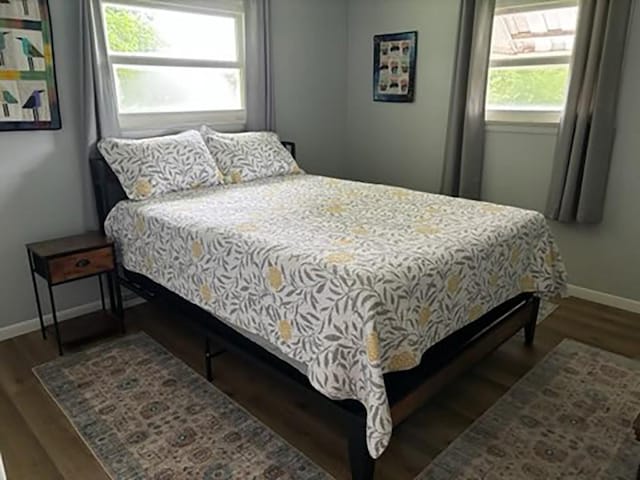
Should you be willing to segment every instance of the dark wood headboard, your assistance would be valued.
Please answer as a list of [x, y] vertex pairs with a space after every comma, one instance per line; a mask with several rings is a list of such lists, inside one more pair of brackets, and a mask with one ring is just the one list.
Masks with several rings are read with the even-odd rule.
[[[104, 231], [104, 223], [108, 215], [118, 202], [128, 199], [118, 179], [102, 156], [99, 154], [89, 159], [91, 174], [95, 197], [97, 212], [101, 230]], [[296, 157], [296, 143], [283, 141], [282, 143], [295, 159]]]

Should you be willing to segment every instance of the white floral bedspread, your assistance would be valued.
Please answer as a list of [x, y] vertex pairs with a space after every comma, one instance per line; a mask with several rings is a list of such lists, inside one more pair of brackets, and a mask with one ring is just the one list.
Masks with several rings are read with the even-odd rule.
[[120, 202], [106, 221], [106, 232], [117, 240], [125, 267], [148, 277], [236, 327], [251, 332], [277, 347], [284, 356], [305, 365], [312, 386], [332, 399], [358, 399], [367, 409], [368, 448], [373, 458], [381, 455], [390, 441], [392, 422], [382, 374], [416, 367], [423, 353], [435, 343], [521, 292], [536, 292], [545, 298], [565, 293], [566, 271], [543, 215], [535, 212], [378, 185], [364, 184], [308, 175], [297, 175], [178, 194], [141, 202]]

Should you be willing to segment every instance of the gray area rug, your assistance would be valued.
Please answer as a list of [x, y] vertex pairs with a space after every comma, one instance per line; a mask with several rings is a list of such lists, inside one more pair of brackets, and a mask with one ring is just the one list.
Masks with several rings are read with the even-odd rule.
[[152, 479], [156, 480], [211, 479], [319, 480], [331, 477], [240, 406], [145, 334], [138, 334], [68, 356], [60, 358], [34, 369], [35, 373], [112, 479]]
[[523, 479], [545, 480], [558, 479], [590, 479], [631, 480], [636, 478], [640, 457], [640, 443], [635, 439], [633, 423], [640, 413], [640, 362], [571, 341], [565, 340], [432, 462], [430, 466], [416, 478], [420, 480]]
[[[316, 480], [332, 477], [145, 334], [139, 334], [55, 360], [33, 370], [112, 479], [243, 479], [247, 478]], [[553, 351], [451, 445], [417, 478], [421, 480], [486, 479], [541, 479], [580, 478], [634, 479], [640, 461], [640, 442], [634, 441], [633, 422], [640, 413], [640, 364], [632, 360], [566, 340]], [[543, 302], [539, 322], [551, 314], [557, 305]]]

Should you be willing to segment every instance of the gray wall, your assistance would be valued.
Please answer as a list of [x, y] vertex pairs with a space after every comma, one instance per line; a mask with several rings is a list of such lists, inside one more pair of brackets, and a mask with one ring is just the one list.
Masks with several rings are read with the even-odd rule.
[[298, 156], [302, 168], [309, 172], [337, 176], [344, 176], [344, 157], [346, 146], [346, 124], [347, 12], [347, 0], [272, 0], [273, 41], [277, 114], [277, 128], [282, 138], [295, 141], [298, 145]]
[[[348, 128], [348, 166], [350, 176], [361, 180], [402, 185], [423, 190], [434, 191], [438, 188], [442, 171], [449, 96], [456, 43], [455, 34], [459, 7], [458, 2], [449, 0], [349, 0], [349, 11]], [[410, 105], [372, 102], [373, 35], [418, 29], [419, 39], [416, 101]]]
[[[80, 48], [78, 6], [80, 0], [50, 0], [63, 127], [59, 132], [0, 133], [0, 306], [0, 327], [34, 318], [36, 314], [24, 247], [27, 242], [80, 232], [94, 226], [93, 207], [85, 161], [78, 132], [80, 112], [76, 97], [81, 82], [78, 62]], [[277, 120], [283, 137], [297, 141], [300, 145], [300, 160], [303, 167], [317, 173], [341, 175], [346, 138], [345, 126], [346, 110], [346, 36], [347, 14], [346, 0], [273, 0], [274, 16], [274, 60], [278, 101]], [[63, 309], [97, 300], [96, 284], [87, 282], [59, 287], [59, 307]]]
[[[64, 130], [52, 132], [0, 132], [0, 269], [0, 327], [35, 317], [35, 309], [24, 246], [28, 242], [84, 230], [86, 226], [84, 184], [85, 164], [81, 157], [78, 133], [80, 112], [75, 97], [80, 88], [77, 61], [79, 54], [79, 19], [77, 9], [69, 8], [69, 0], [51, 0], [56, 62]], [[60, 309], [97, 299], [87, 283], [59, 287]]]
[[[349, 0], [349, 12], [348, 157], [350, 174], [353, 178], [396, 184], [433, 192], [438, 192], [442, 166], [444, 133], [446, 128], [459, 3], [451, 0]], [[637, 211], [640, 204], [640, 164], [637, 153], [640, 149], [640, 96], [636, 93], [640, 80], [640, 9], [636, 7], [625, 69], [618, 129], [604, 223], [594, 227], [553, 224], [553, 228], [569, 270], [571, 284], [640, 301], [640, 224]], [[539, 210], [544, 208], [551, 170], [556, 131], [552, 128], [508, 127], [488, 126], [483, 198], [490, 201]], [[373, 34], [419, 29], [419, 65], [416, 103], [411, 105], [376, 104], [371, 100], [372, 38]]]

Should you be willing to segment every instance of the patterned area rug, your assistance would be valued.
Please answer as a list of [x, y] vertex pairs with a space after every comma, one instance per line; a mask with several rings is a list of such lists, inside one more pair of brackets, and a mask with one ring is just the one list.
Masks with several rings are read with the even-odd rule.
[[633, 360], [571, 341], [565, 340], [456, 440], [417, 478], [421, 480], [502, 479], [586, 479], [635, 480], [640, 460], [640, 442], [635, 441], [633, 423], [640, 412], [640, 363]]
[[260, 478], [267, 480], [311, 480], [331, 478], [302, 454], [145, 334], [138, 334], [63, 358], [35, 368], [34, 372], [95, 455], [111, 478], [140, 480], [207, 479], [216, 480]]

